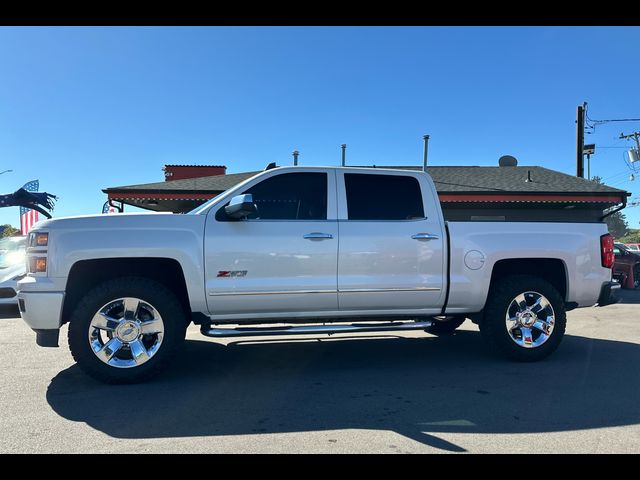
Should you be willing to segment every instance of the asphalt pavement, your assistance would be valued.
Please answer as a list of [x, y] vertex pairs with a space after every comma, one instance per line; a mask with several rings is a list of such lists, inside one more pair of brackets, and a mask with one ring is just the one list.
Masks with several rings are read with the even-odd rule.
[[17, 310], [4, 308], [0, 314], [0, 453], [37, 452], [139, 453], [143, 452], [288, 453], [440, 453], [452, 452], [493, 453], [640, 453], [640, 291], [624, 291], [622, 303], [603, 308], [587, 308], [569, 312], [567, 334], [558, 351], [544, 362], [520, 364], [498, 358], [485, 348], [476, 326], [467, 321], [456, 334], [438, 337], [424, 333], [319, 336], [294, 339], [236, 339], [226, 342], [205, 338], [192, 325], [183, 351], [165, 373], [147, 384], [108, 387], [87, 377], [74, 364], [67, 347], [65, 326], [62, 331], [60, 349], [36, 347], [34, 334], [17, 316]]

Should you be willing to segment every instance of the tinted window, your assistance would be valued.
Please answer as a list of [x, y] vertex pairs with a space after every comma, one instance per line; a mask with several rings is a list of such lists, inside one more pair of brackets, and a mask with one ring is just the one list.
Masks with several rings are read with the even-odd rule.
[[[326, 220], [327, 204], [327, 175], [323, 173], [287, 173], [271, 177], [255, 185], [242, 193], [252, 194], [258, 212], [248, 217], [250, 219], [282, 220]], [[217, 212], [216, 219], [221, 220], [227, 220], [223, 207]]]
[[347, 200], [348, 216], [349, 220], [407, 220], [419, 218], [424, 218], [424, 211], [420, 187], [417, 179], [409, 176], [358, 174], [344, 174]]

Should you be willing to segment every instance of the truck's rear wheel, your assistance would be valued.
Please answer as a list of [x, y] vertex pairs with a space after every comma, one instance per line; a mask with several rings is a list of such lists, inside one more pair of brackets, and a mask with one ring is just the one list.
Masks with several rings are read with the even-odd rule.
[[132, 277], [108, 280], [94, 288], [81, 299], [71, 317], [68, 336], [71, 353], [82, 370], [98, 380], [108, 383], [134, 383], [146, 380], [161, 370], [184, 338], [186, 322], [184, 312], [176, 296], [163, 285], [151, 279]]
[[527, 275], [513, 275], [500, 279], [490, 293], [485, 308], [484, 318], [480, 324], [481, 333], [493, 349], [510, 358], [519, 361], [535, 361], [543, 359], [557, 349], [563, 337], [566, 326], [566, 313], [563, 299], [553, 285], [541, 278]]

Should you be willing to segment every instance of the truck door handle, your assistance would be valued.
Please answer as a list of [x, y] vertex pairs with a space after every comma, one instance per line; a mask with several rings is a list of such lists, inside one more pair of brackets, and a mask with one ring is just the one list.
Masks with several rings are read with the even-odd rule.
[[439, 239], [439, 236], [435, 234], [427, 233], [420, 233], [412, 235], [411, 239], [422, 240], [435, 240]]
[[304, 234], [302, 238], [312, 240], [317, 240], [332, 239], [333, 235], [332, 234], [317, 232], [311, 232], [313, 233]]

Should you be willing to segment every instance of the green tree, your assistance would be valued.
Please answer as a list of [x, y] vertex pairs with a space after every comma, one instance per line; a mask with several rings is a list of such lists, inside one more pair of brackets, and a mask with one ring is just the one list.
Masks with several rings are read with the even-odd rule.
[[627, 234], [623, 237], [619, 239], [622, 243], [640, 243], [640, 229], [630, 229]]
[[[629, 233], [629, 228], [625, 216], [620, 210], [606, 217], [605, 221], [608, 227], [609, 233], [615, 237], [616, 239], [620, 239]], [[599, 184], [603, 184], [601, 177], [597, 176], [593, 176], [591, 180]]]
[[624, 237], [628, 232], [628, 226], [625, 215], [620, 212], [617, 212], [605, 218], [605, 221], [608, 227], [609, 232], [617, 239]]
[[0, 238], [9, 237], [20, 233], [20, 230], [8, 224], [5, 224], [1, 226], [0, 227], [2, 229], [2, 233], [0, 234]]

